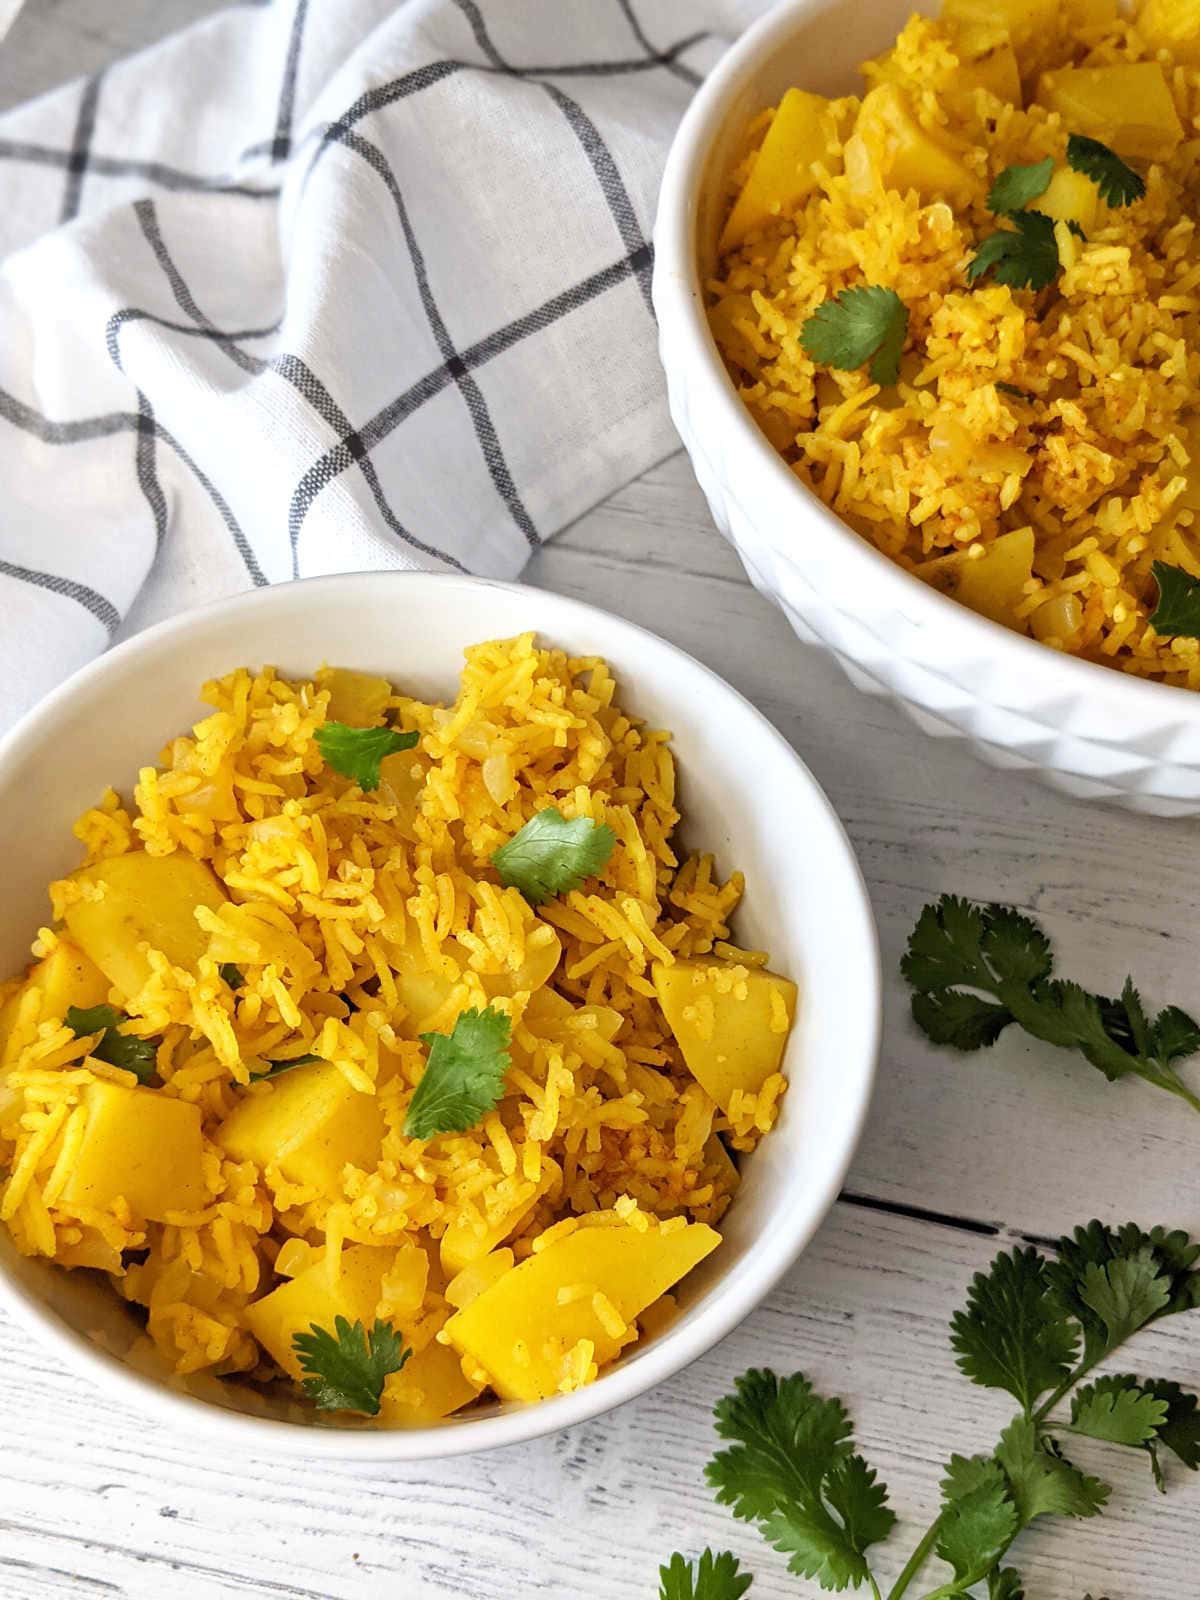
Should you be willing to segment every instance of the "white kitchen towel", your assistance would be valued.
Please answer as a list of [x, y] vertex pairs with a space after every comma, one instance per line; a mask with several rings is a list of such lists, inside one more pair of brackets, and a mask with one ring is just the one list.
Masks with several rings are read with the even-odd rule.
[[276, 0], [238, 6], [96, 76], [0, 117], [0, 725], [119, 637], [165, 615], [246, 587], [339, 570], [432, 566], [511, 577], [548, 536], [673, 448], [649, 298], [653, 209], [666, 148], [695, 84], [764, 0]]

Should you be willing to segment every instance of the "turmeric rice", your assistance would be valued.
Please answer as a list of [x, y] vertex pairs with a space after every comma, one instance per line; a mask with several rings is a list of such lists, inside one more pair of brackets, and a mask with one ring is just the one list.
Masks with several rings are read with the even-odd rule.
[[[1191, 0], [1141, 0], [1134, 15], [1119, 14], [1114, 0], [948, 0], [939, 21], [913, 15], [888, 52], [864, 65], [865, 95], [826, 100], [796, 89], [747, 128], [743, 157], [730, 174], [725, 226], [707, 287], [713, 333], [742, 400], [795, 474], [851, 527], [906, 570], [985, 615], [1054, 648], [1166, 684], [1200, 689], [1200, 638], [1150, 622], [1160, 596], [1156, 561], [1200, 579], [1200, 256], [1195, 215], [1200, 188], [1200, 7]], [[908, 314], [897, 382], [874, 382], [865, 364], [844, 371], [808, 353], [803, 328], [817, 307], [866, 284], [893, 292]], [[1046, 247], [1057, 261], [1051, 282], [1019, 285], [972, 263], [985, 239], [1015, 227], [993, 188], [1001, 174], [1046, 163], [1040, 189], [1019, 208], [1045, 218]], [[1117, 158], [1143, 193], [1121, 204], [1073, 163], [1072, 136]]]
[[[75, 824], [85, 863], [50, 889], [53, 922], [36, 933], [33, 968], [0, 988], [0, 1217], [21, 1253], [104, 1274], [145, 1323], [146, 1348], [176, 1382], [198, 1372], [258, 1385], [335, 1409], [362, 1409], [397, 1427], [426, 1423], [490, 1396], [533, 1400], [589, 1382], [635, 1340], [669, 1323], [675, 1283], [713, 1248], [738, 1182], [737, 1160], [775, 1123], [795, 987], [766, 970], [766, 955], [730, 942], [742, 876], [721, 877], [711, 855], [676, 854], [675, 766], [668, 737], [622, 712], [605, 662], [568, 657], [527, 635], [468, 649], [459, 695], [448, 708], [412, 699], [381, 678], [331, 667], [302, 682], [243, 668], [202, 687], [210, 713], [139, 773], [130, 805], [111, 789]], [[483, 1016], [504, 1036], [494, 1103], [428, 1137], [413, 1137], [409, 1113], [436, 1051], [457, 1048]], [[504, 879], [496, 852], [552, 807], [560, 823], [611, 831], [608, 859], [575, 886], [541, 898]], [[322, 1397], [304, 1342], [382, 1330], [404, 1341], [375, 1405]], [[369, 732], [393, 747], [370, 779], [339, 772], [324, 740], [331, 727], [353, 742]]]

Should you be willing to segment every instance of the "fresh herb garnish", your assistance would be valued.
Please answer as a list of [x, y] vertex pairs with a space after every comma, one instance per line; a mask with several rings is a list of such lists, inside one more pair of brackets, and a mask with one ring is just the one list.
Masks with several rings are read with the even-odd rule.
[[269, 1061], [269, 1070], [253, 1077], [252, 1082], [260, 1082], [276, 1077], [293, 1069], [302, 1066], [316, 1063], [325, 1059], [316, 1054], [306, 1053], [291, 1058]]
[[[1016, 1537], [1036, 1519], [1049, 1516], [1091, 1518], [1103, 1512], [1111, 1490], [1070, 1462], [1060, 1440], [1076, 1434], [1147, 1454], [1157, 1487], [1166, 1487], [1160, 1455], [1169, 1451], [1187, 1468], [1200, 1467], [1200, 1401], [1173, 1383], [1124, 1374], [1083, 1381], [1134, 1333], [1166, 1316], [1200, 1307], [1199, 1246], [1184, 1233], [1091, 1223], [1057, 1242], [1055, 1260], [1030, 1247], [1002, 1253], [972, 1281], [965, 1305], [954, 1317], [950, 1334], [959, 1367], [977, 1385], [1010, 1393], [1021, 1407], [988, 1455], [952, 1456], [943, 1471], [941, 1508], [887, 1595], [901, 1600], [932, 1556], [949, 1568], [924, 1600], [961, 1600], [985, 1583], [989, 1600], [1024, 1600], [1023, 1579], [1005, 1560]], [[854, 1448], [850, 1421], [840, 1400], [820, 1397], [802, 1372], [780, 1380], [771, 1371], [750, 1371], [715, 1409], [717, 1433], [735, 1443], [712, 1458], [706, 1473], [719, 1498], [789, 1557], [788, 1569], [834, 1591], [867, 1584], [876, 1600], [882, 1595], [867, 1554], [895, 1526], [885, 1487]], [[661, 1600], [725, 1600], [743, 1590], [691, 1587], [691, 1567], [677, 1554], [662, 1572]]]
[[893, 289], [872, 285], [847, 289], [818, 306], [802, 326], [799, 344], [812, 360], [843, 370], [856, 370], [868, 362], [871, 381], [884, 386], [897, 383], [900, 357], [908, 327], [909, 311]]
[[1019, 211], [1044, 193], [1050, 182], [1054, 164], [1054, 157], [1047, 157], [1042, 161], [1026, 165], [1012, 165], [1004, 169], [993, 182], [987, 197], [987, 206], [995, 215], [1006, 215]]
[[660, 1568], [659, 1600], [739, 1600], [752, 1585], [751, 1574], [740, 1573], [738, 1560], [728, 1550], [715, 1555], [710, 1549], [705, 1549], [694, 1565], [677, 1552], [673, 1554], [669, 1563]]
[[99, 1032], [102, 1036], [89, 1052], [92, 1057], [134, 1074], [140, 1084], [148, 1084], [155, 1073], [158, 1040], [146, 1039], [120, 1031], [119, 1024], [130, 1020], [126, 1014], [105, 1003], [89, 1008], [68, 1007], [64, 1017], [65, 1024], [78, 1038]]
[[343, 1316], [335, 1316], [334, 1334], [313, 1323], [310, 1332], [293, 1335], [293, 1347], [304, 1375], [301, 1384], [318, 1409], [355, 1411], [372, 1416], [379, 1414], [385, 1377], [401, 1370], [411, 1355], [390, 1323], [377, 1319], [369, 1333], [360, 1320], [351, 1325]]
[[1158, 586], [1158, 598], [1156, 606], [1148, 620], [1158, 633], [1169, 636], [1200, 637], [1200, 580], [1179, 567], [1156, 560], [1152, 565], [1152, 574]]
[[578, 888], [585, 878], [603, 871], [617, 839], [608, 824], [598, 824], [584, 816], [569, 821], [553, 806], [540, 811], [509, 840], [495, 852], [491, 859], [504, 885], [517, 888], [532, 905]]
[[1030, 392], [1004, 381], [996, 381], [994, 385], [997, 391], [1001, 392], [1011, 397], [1027, 401], [1031, 401], [1036, 397]]
[[450, 1035], [429, 1033], [419, 1036], [429, 1051], [426, 1066], [407, 1111], [403, 1132], [409, 1138], [426, 1140], [445, 1132], [464, 1132], [476, 1126], [500, 1100], [510, 1062], [511, 1020], [490, 1006], [482, 1010], [472, 1009], [461, 1012]]
[[991, 270], [996, 282], [1014, 288], [1028, 287], [1037, 290], [1044, 288], [1054, 279], [1060, 264], [1052, 219], [1037, 211], [1019, 211], [1012, 215], [1013, 228], [999, 230], [980, 241], [966, 269], [969, 282], [973, 284]]
[[245, 978], [239, 967], [231, 962], [220, 963], [218, 970], [218, 974], [231, 990], [237, 990], [244, 986]]
[[1124, 207], [1143, 197], [1145, 193], [1145, 183], [1141, 176], [1131, 168], [1109, 147], [1098, 140], [1072, 133], [1068, 138], [1067, 157], [1069, 166], [1075, 171], [1091, 179], [1108, 205], [1115, 208]]
[[417, 731], [401, 732], [385, 727], [357, 728], [332, 720], [316, 730], [315, 739], [325, 763], [335, 771], [357, 783], [360, 789], [367, 791], [377, 788], [380, 782], [380, 763], [386, 756], [415, 747], [420, 739]]
[[1014, 1022], [1034, 1037], [1057, 1046], [1075, 1049], [1112, 1081], [1131, 1075], [1173, 1093], [1200, 1111], [1200, 1099], [1179, 1078], [1174, 1062], [1200, 1049], [1200, 1025], [1178, 1007], [1166, 1007], [1151, 1021], [1144, 1012], [1138, 991], [1128, 977], [1119, 999], [1108, 998], [1051, 976], [1054, 959], [1048, 938], [1032, 920], [1005, 906], [978, 905], [948, 894], [924, 909], [909, 938], [900, 971], [914, 990], [910, 1008], [917, 1024], [932, 1042], [970, 1052], [990, 1045]]

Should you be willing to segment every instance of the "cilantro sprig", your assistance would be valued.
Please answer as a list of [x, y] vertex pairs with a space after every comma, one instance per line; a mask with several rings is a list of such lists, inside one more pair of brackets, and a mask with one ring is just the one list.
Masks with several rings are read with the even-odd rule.
[[871, 381], [884, 386], [895, 384], [899, 375], [899, 363], [908, 327], [909, 311], [894, 289], [869, 285], [847, 289], [818, 306], [803, 324], [800, 335], [800, 345], [812, 360], [842, 370], [855, 370], [868, 363]]
[[155, 1074], [158, 1040], [151, 1038], [142, 1038], [122, 1031], [120, 1025], [131, 1019], [112, 1005], [102, 1004], [90, 1008], [68, 1007], [64, 1017], [65, 1025], [79, 1038], [98, 1033], [102, 1035], [89, 1053], [92, 1057], [134, 1074], [141, 1085], [149, 1084]]
[[315, 739], [326, 765], [341, 775], [354, 781], [364, 792], [378, 788], [380, 781], [380, 764], [388, 755], [415, 747], [420, 739], [417, 731], [401, 732], [385, 727], [361, 728], [330, 720], [315, 732]]
[[[1017, 1537], [1037, 1519], [1098, 1517], [1109, 1500], [1109, 1485], [1073, 1464], [1062, 1441], [1079, 1436], [1147, 1455], [1156, 1486], [1166, 1487], [1166, 1456], [1193, 1470], [1200, 1468], [1200, 1399], [1171, 1382], [1123, 1373], [1092, 1377], [1092, 1371], [1141, 1330], [1165, 1317], [1200, 1307], [1200, 1247], [1184, 1233], [1129, 1224], [1115, 1229], [1094, 1221], [1059, 1240], [1052, 1255], [1029, 1247], [1003, 1252], [970, 1285], [965, 1304], [951, 1322], [951, 1342], [960, 1370], [975, 1384], [1009, 1393], [1020, 1407], [988, 1453], [950, 1456], [943, 1473], [939, 1510], [888, 1593], [888, 1600], [901, 1600], [932, 1558], [946, 1569], [924, 1600], [961, 1600], [985, 1583], [989, 1600], [1024, 1600], [1024, 1580], [1007, 1559]], [[789, 1557], [789, 1570], [835, 1592], [867, 1585], [874, 1600], [883, 1600], [868, 1554], [895, 1526], [885, 1486], [854, 1448], [851, 1424], [841, 1400], [820, 1396], [802, 1372], [785, 1378], [758, 1369], [744, 1374], [715, 1411], [717, 1434], [733, 1443], [711, 1459], [706, 1474], [719, 1499]], [[692, 1587], [690, 1565], [678, 1554], [662, 1572], [661, 1600], [736, 1600], [742, 1589]]]
[[1200, 1111], [1200, 1099], [1180, 1078], [1175, 1063], [1200, 1048], [1200, 1024], [1178, 1007], [1168, 1005], [1151, 1020], [1130, 977], [1118, 999], [1106, 997], [1052, 976], [1054, 959], [1049, 939], [1033, 921], [1007, 906], [975, 904], [948, 894], [924, 908], [910, 936], [900, 970], [914, 991], [910, 1007], [917, 1026], [935, 1043], [970, 1052], [989, 1046], [1013, 1023], [1041, 1041], [1077, 1051], [1112, 1082], [1132, 1075], [1171, 1093]]
[[989, 191], [986, 202], [989, 210], [996, 215], [1007, 215], [1019, 211], [1044, 193], [1050, 182], [1054, 165], [1054, 157], [1047, 157], [1042, 161], [1026, 165], [1012, 165], [1004, 169], [994, 181]]
[[333, 1333], [313, 1323], [308, 1333], [295, 1333], [292, 1343], [302, 1371], [302, 1387], [318, 1409], [353, 1411], [372, 1416], [379, 1414], [385, 1377], [402, 1369], [411, 1354], [391, 1324], [377, 1318], [369, 1332], [359, 1320], [351, 1325], [345, 1317], [335, 1316]]
[[1052, 219], [1040, 212], [1019, 210], [1009, 217], [1014, 227], [1001, 229], [981, 240], [966, 268], [968, 281], [973, 285], [990, 271], [997, 283], [1014, 288], [1043, 289], [1053, 280], [1060, 266]]
[[1167, 636], [1200, 637], [1200, 580], [1179, 567], [1156, 560], [1152, 565], [1152, 574], [1158, 587], [1157, 605], [1148, 620], [1158, 633]]
[[1115, 208], [1124, 207], [1144, 197], [1146, 185], [1141, 176], [1124, 162], [1111, 148], [1099, 141], [1079, 134], [1071, 134], [1068, 139], [1067, 158], [1069, 166], [1075, 171], [1091, 179], [1108, 205]]
[[677, 1552], [672, 1555], [669, 1563], [660, 1567], [660, 1581], [659, 1600], [739, 1600], [753, 1584], [751, 1574], [740, 1572], [738, 1560], [728, 1550], [717, 1554], [706, 1548], [694, 1564]]
[[611, 827], [583, 816], [569, 821], [553, 805], [536, 813], [510, 840], [496, 850], [491, 859], [505, 887], [516, 887], [532, 905], [578, 888], [585, 878], [602, 872], [617, 840]]
[[511, 1020], [503, 1013], [489, 1007], [461, 1012], [450, 1035], [428, 1033], [420, 1036], [429, 1051], [426, 1066], [409, 1106], [403, 1130], [407, 1137], [426, 1140], [445, 1132], [465, 1132], [476, 1126], [502, 1097], [505, 1077], [510, 1065]]

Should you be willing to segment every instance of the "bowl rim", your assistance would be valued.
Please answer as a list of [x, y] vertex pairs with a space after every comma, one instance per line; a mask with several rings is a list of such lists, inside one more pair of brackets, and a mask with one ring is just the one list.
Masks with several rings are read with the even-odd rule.
[[[755, 471], [764, 472], [777, 493], [794, 497], [803, 512], [819, 521], [845, 561], [873, 583], [896, 588], [898, 610], [923, 631], [958, 634], [994, 665], [1002, 667], [1004, 655], [1029, 674], [1055, 667], [1065, 693], [1094, 696], [1102, 685], [1120, 709], [1162, 722], [1187, 710], [1190, 720], [1200, 716], [1200, 692], [1146, 678], [1051, 648], [976, 612], [909, 573], [855, 531], [790, 470], [755, 423], [739, 395], [721, 357], [708, 322], [695, 245], [698, 196], [712, 142], [726, 121], [729, 102], [817, 9], [831, 12], [851, 0], [781, 0], [735, 40], [697, 91], [680, 122], [666, 162], [654, 227], [655, 260], [652, 283], [665, 364], [677, 358], [689, 363], [689, 376], [702, 382], [712, 406], [712, 429], [752, 456]], [[773, 522], [757, 531], [776, 556], [789, 565], [800, 566], [794, 538], [781, 536]]]
[[43, 725], [82, 688], [104, 681], [114, 663], [155, 656], [166, 643], [183, 643], [191, 631], [218, 620], [245, 621], [251, 638], [253, 618], [265, 607], [294, 603], [297, 591], [318, 595], [369, 583], [378, 589], [399, 582], [440, 590], [488, 588], [529, 598], [586, 627], [617, 632], [670, 654], [698, 681], [696, 691], [753, 719], [793, 767], [813, 806], [830, 826], [856, 923], [856, 965], [863, 1004], [859, 1012], [863, 1048], [856, 1102], [848, 1108], [846, 1147], [794, 1226], [780, 1218], [758, 1236], [741, 1283], [718, 1282], [710, 1292], [710, 1303], [689, 1323], [670, 1328], [635, 1361], [613, 1369], [573, 1393], [475, 1418], [407, 1430], [304, 1424], [232, 1410], [176, 1389], [134, 1368], [72, 1328], [0, 1262], [0, 1307], [48, 1343], [69, 1367], [138, 1413], [185, 1432], [287, 1457], [355, 1462], [414, 1461], [447, 1458], [528, 1441], [605, 1413], [677, 1374], [720, 1342], [770, 1293], [814, 1236], [835, 1200], [860, 1140], [874, 1090], [882, 1032], [882, 984], [878, 934], [863, 873], [840, 818], [805, 762], [769, 719], [733, 686], [684, 650], [651, 631], [586, 602], [528, 585], [451, 573], [393, 570], [381, 572], [322, 575], [256, 589], [192, 609], [141, 631], [83, 667], [33, 707], [0, 740], [0, 763], [18, 763], [41, 741]]

